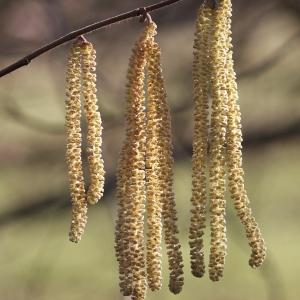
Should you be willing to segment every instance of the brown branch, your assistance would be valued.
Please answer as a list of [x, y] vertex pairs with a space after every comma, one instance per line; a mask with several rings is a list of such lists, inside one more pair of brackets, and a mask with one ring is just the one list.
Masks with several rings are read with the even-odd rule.
[[29, 64], [32, 60], [46, 52], [59, 46], [80, 36], [84, 34], [89, 33], [94, 31], [125, 20], [132, 18], [145, 16], [145, 14], [155, 10], [157, 10], [183, 0], [166, 0], [146, 7], [138, 8], [122, 14], [113, 17], [108, 19], [102, 20], [98, 22], [92, 24], [71, 32], [36, 50], [12, 64], [0, 70], [0, 77], [4, 76], [20, 68]]

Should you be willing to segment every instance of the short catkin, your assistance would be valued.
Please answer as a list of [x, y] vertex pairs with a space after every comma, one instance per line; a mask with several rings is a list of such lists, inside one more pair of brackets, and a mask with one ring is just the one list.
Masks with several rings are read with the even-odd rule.
[[209, 120], [210, 75], [211, 74], [210, 57], [210, 49], [209, 45], [211, 36], [212, 24], [212, 9], [203, 4], [198, 11], [196, 24], [196, 28], [194, 44], [193, 76], [194, 123], [193, 149], [192, 164], [192, 195], [191, 202], [192, 206], [191, 213], [191, 219], [189, 233], [191, 268], [192, 274], [196, 277], [203, 277], [205, 270], [203, 243], [203, 238], [206, 218], [207, 190], [208, 148]]
[[67, 66], [66, 91], [66, 99], [65, 103], [66, 109], [66, 123], [67, 141], [66, 160], [68, 168], [70, 190], [72, 203], [72, 216], [71, 227], [69, 235], [70, 240], [77, 243], [79, 242], [84, 232], [87, 221], [87, 204], [84, 183], [81, 155], [81, 139], [82, 139], [80, 122], [81, 114], [81, 102], [80, 98], [81, 88], [81, 51], [80, 44], [76, 41], [71, 48]]

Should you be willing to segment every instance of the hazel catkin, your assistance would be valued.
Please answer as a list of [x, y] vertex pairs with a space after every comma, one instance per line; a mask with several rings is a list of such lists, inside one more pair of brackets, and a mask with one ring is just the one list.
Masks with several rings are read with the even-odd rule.
[[96, 204], [103, 195], [104, 187], [104, 163], [102, 157], [101, 144], [102, 146], [102, 124], [100, 112], [98, 110], [97, 100], [96, 77], [95, 69], [96, 65], [96, 52], [91, 43], [83, 41], [81, 46], [82, 62], [82, 91], [84, 102], [84, 111], [86, 116], [88, 128], [87, 129], [87, 149], [89, 168], [90, 184], [87, 196], [87, 200], [89, 204]]
[[170, 109], [167, 102], [160, 60], [161, 52], [157, 42], [152, 46], [148, 65], [149, 81], [149, 85], [151, 82], [151, 89], [149, 89], [149, 95], [157, 99], [160, 119], [159, 136], [159, 153], [160, 151], [159, 162], [160, 173], [159, 175], [160, 183], [159, 187], [161, 192], [162, 212], [164, 234], [168, 257], [170, 274], [169, 283], [169, 287], [170, 291], [176, 294], [182, 290], [183, 282], [183, 262], [180, 243], [177, 236], [178, 232], [176, 210], [173, 188], [173, 163], [174, 163], [172, 154], [173, 150], [172, 141]]
[[161, 152], [160, 143], [161, 109], [160, 111], [161, 100], [156, 92], [156, 79], [155, 73], [158, 66], [153, 65], [153, 48], [155, 45], [154, 37], [156, 34], [156, 26], [152, 21], [148, 26], [152, 33], [148, 41], [147, 50], [147, 79], [146, 83], [147, 87], [147, 103], [146, 108], [147, 118], [146, 141], [146, 200], [147, 222], [147, 241], [146, 246], [147, 250], [146, 254], [147, 270], [147, 279], [149, 288], [153, 291], [158, 291], [162, 285], [162, 270], [161, 253], [162, 231], [162, 212], [161, 189], [160, 185], [161, 181], [161, 171], [160, 158]]
[[[129, 63], [126, 105], [126, 138], [122, 149], [118, 167], [117, 184], [117, 195], [119, 202], [118, 217], [116, 225], [115, 246], [117, 258], [119, 263], [120, 283], [121, 292], [127, 296], [131, 295], [133, 299], [144, 299], [147, 285], [151, 290], [156, 291], [162, 287], [161, 261], [161, 247], [162, 233], [164, 229], [170, 272], [169, 288], [174, 293], [180, 293], [183, 283], [183, 268], [182, 257], [178, 237], [177, 221], [173, 189], [173, 166], [170, 115], [162, 73], [160, 59], [160, 50], [158, 44], [153, 40], [156, 34], [156, 25], [152, 22], [151, 18], [147, 18], [148, 22], [145, 31], [135, 46]], [[147, 217], [147, 231], [146, 250], [144, 246], [144, 218], [145, 212]], [[144, 94], [147, 89], [147, 100]]]
[[246, 233], [252, 252], [249, 261], [250, 266], [254, 268], [261, 266], [266, 256], [266, 247], [257, 223], [252, 215], [252, 211], [249, 206], [250, 202], [247, 195], [244, 182], [244, 173], [242, 163], [242, 142], [241, 119], [241, 115], [238, 100], [238, 94], [236, 81], [236, 77], [234, 69], [232, 48], [231, 35], [231, 14], [232, 6], [230, 1], [228, 1], [227, 6], [229, 17], [228, 27], [229, 33], [227, 44], [228, 51], [227, 56], [227, 71], [228, 73], [227, 82], [228, 104], [229, 108], [228, 115], [227, 138], [227, 157], [229, 188], [238, 215], [245, 229]]
[[66, 160], [68, 168], [70, 190], [72, 201], [72, 216], [71, 227], [69, 235], [70, 240], [77, 243], [79, 242], [83, 234], [87, 221], [87, 204], [84, 183], [81, 155], [81, 129], [80, 125], [81, 109], [80, 93], [81, 91], [81, 52], [79, 42], [75, 42], [72, 46], [68, 60], [66, 84], [67, 84], [66, 91], [66, 99], [65, 103], [66, 109], [66, 123], [67, 141]]
[[[190, 233], [191, 261], [192, 273], [200, 278], [204, 272], [203, 249], [203, 233], [205, 218], [206, 177], [205, 166], [205, 149], [209, 148], [209, 187], [211, 242], [209, 269], [210, 280], [217, 281], [222, 277], [227, 249], [225, 210], [226, 204], [225, 200], [226, 182], [227, 178], [230, 193], [237, 213], [244, 227], [252, 251], [249, 262], [252, 267], [259, 267], [264, 261], [266, 254], [266, 248], [259, 227], [252, 214], [244, 182], [244, 173], [242, 165], [242, 146], [241, 115], [238, 100], [236, 77], [234, 70], [232, 54], [231, 28], [232, 8], [231, 0], [213, 1], [205, 0], [200, 8], [197, 19], [196, 35], [194, 45], [194, 61], [193, 70], [195, 111], [194, 115], [195, 123], [193, 147], [192, 203]], [[210, 132], [208, 128], [209, 96], [212, 100]], [[205, 144], [209, 135], [210, 148]]]
[[228, 95], [226, 90], [227, 74], [226, 68], [227, 50], [227, 40], [228, 32], [227, 23], [229, 18], [226, 8], [226, 1], [221, 1], [217, 8], [213, 9], [212, 18], [213, 27], [211, 39], [211, 87], [212, 101], [211, 124], [211, 138], [209, 175], [210, 189], [210, 207], [211, 219], [210, 223], [211, 227], [211, 243], [209, 267], [209, 275], [211, 280], [217, 281], [223, 276], [223, 272], [227, 250], [226, 225], [225, 213], [226, 204], [225, 200], [226, 180], [226, 161], [225, 154], [228, 107]]
[[194, 128], [193, 145], [192, 168], [192, 195], [191, 202], [192, 206], [191, 213], [191, 219], [189, 232], [189, 236], [191, 267], [192, 274], [197, 277], [203, 277], [205, 270], [203, 244], [203, 239], [206, 216], [207, 188], [208, 141], [209, 119], [210, 76], [211, 72], [210, 59], [210, 49], [209, 45], [211, 36], [212, 24], [212, 9], [206, 6], [206, 2], [199, 8], [197, 16], [196, 29], [193, 50], [194, 59], [193, 62], [193, 89], [194, 111]]
[[120, 282], [121, 292], [125, 295], [132, 295], [132, 299], [144, 299], [146, 291], [146, 273], [145, 269], [146, 263], [144, 249], [144, 220], [146, 193], [145, 178], [146, 133], [146, 124], [145, 97], [144, 86], [146, 61], [147, 43], [151, 35], [151, 31], [146, 27], [144, 33], [135, 45], [130, 61], [127, 77], [128, 82], [127, 86], [126, 105], [126, 138], [122, 150], [118, 168], [117, 196], [119, 200], [118, 218], [116, 228], [116, 236], [115, 245], [117, 257], [119, 262]]

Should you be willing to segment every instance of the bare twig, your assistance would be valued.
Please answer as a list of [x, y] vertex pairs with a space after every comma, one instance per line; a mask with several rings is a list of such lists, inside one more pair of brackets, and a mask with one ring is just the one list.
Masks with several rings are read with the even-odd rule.
[[155, 10], [157, 10], [183, 0], [166, 0], [146, 7], [138, 8], [122, 14], [113, 17], [108, 19], [102, 20], [93, 24], [84, 27], [69, 33], [38, 49], [33, 52], [1, 70], [0, 71], [0, 77], [4, 76], [20, 68], [29, 64], [32, 60], [46, 52], [76, 38], [81, 35], [92, 32], [101, 28], [132, 18], [144, 16], [145, 14]]

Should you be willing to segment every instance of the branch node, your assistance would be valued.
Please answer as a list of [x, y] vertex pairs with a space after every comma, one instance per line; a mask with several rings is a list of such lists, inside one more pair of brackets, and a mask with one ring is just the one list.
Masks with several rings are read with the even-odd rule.
[[31, 61], [31, 59], [27, 58], [24, 60], [24, 65], [29, 65]]
[[75, 41], [75, 43], [77, 43], [81, 45], [88, 43], [87, 39], [82, 35], [81, 35], [77, 37]]
[[212, 9], [217, 9], [219, 5], [219, 0], [207, 0], [206, 3], [206, 5]]
[[140, 13], [140, 18], [139, 22], [142, 23], [146, 23], [148, 26], [151, 22], [152, 24], [152, 19], [149, 13], [148, 13], [146, 8], [144, 7], [143, 7], [139, 9]]

